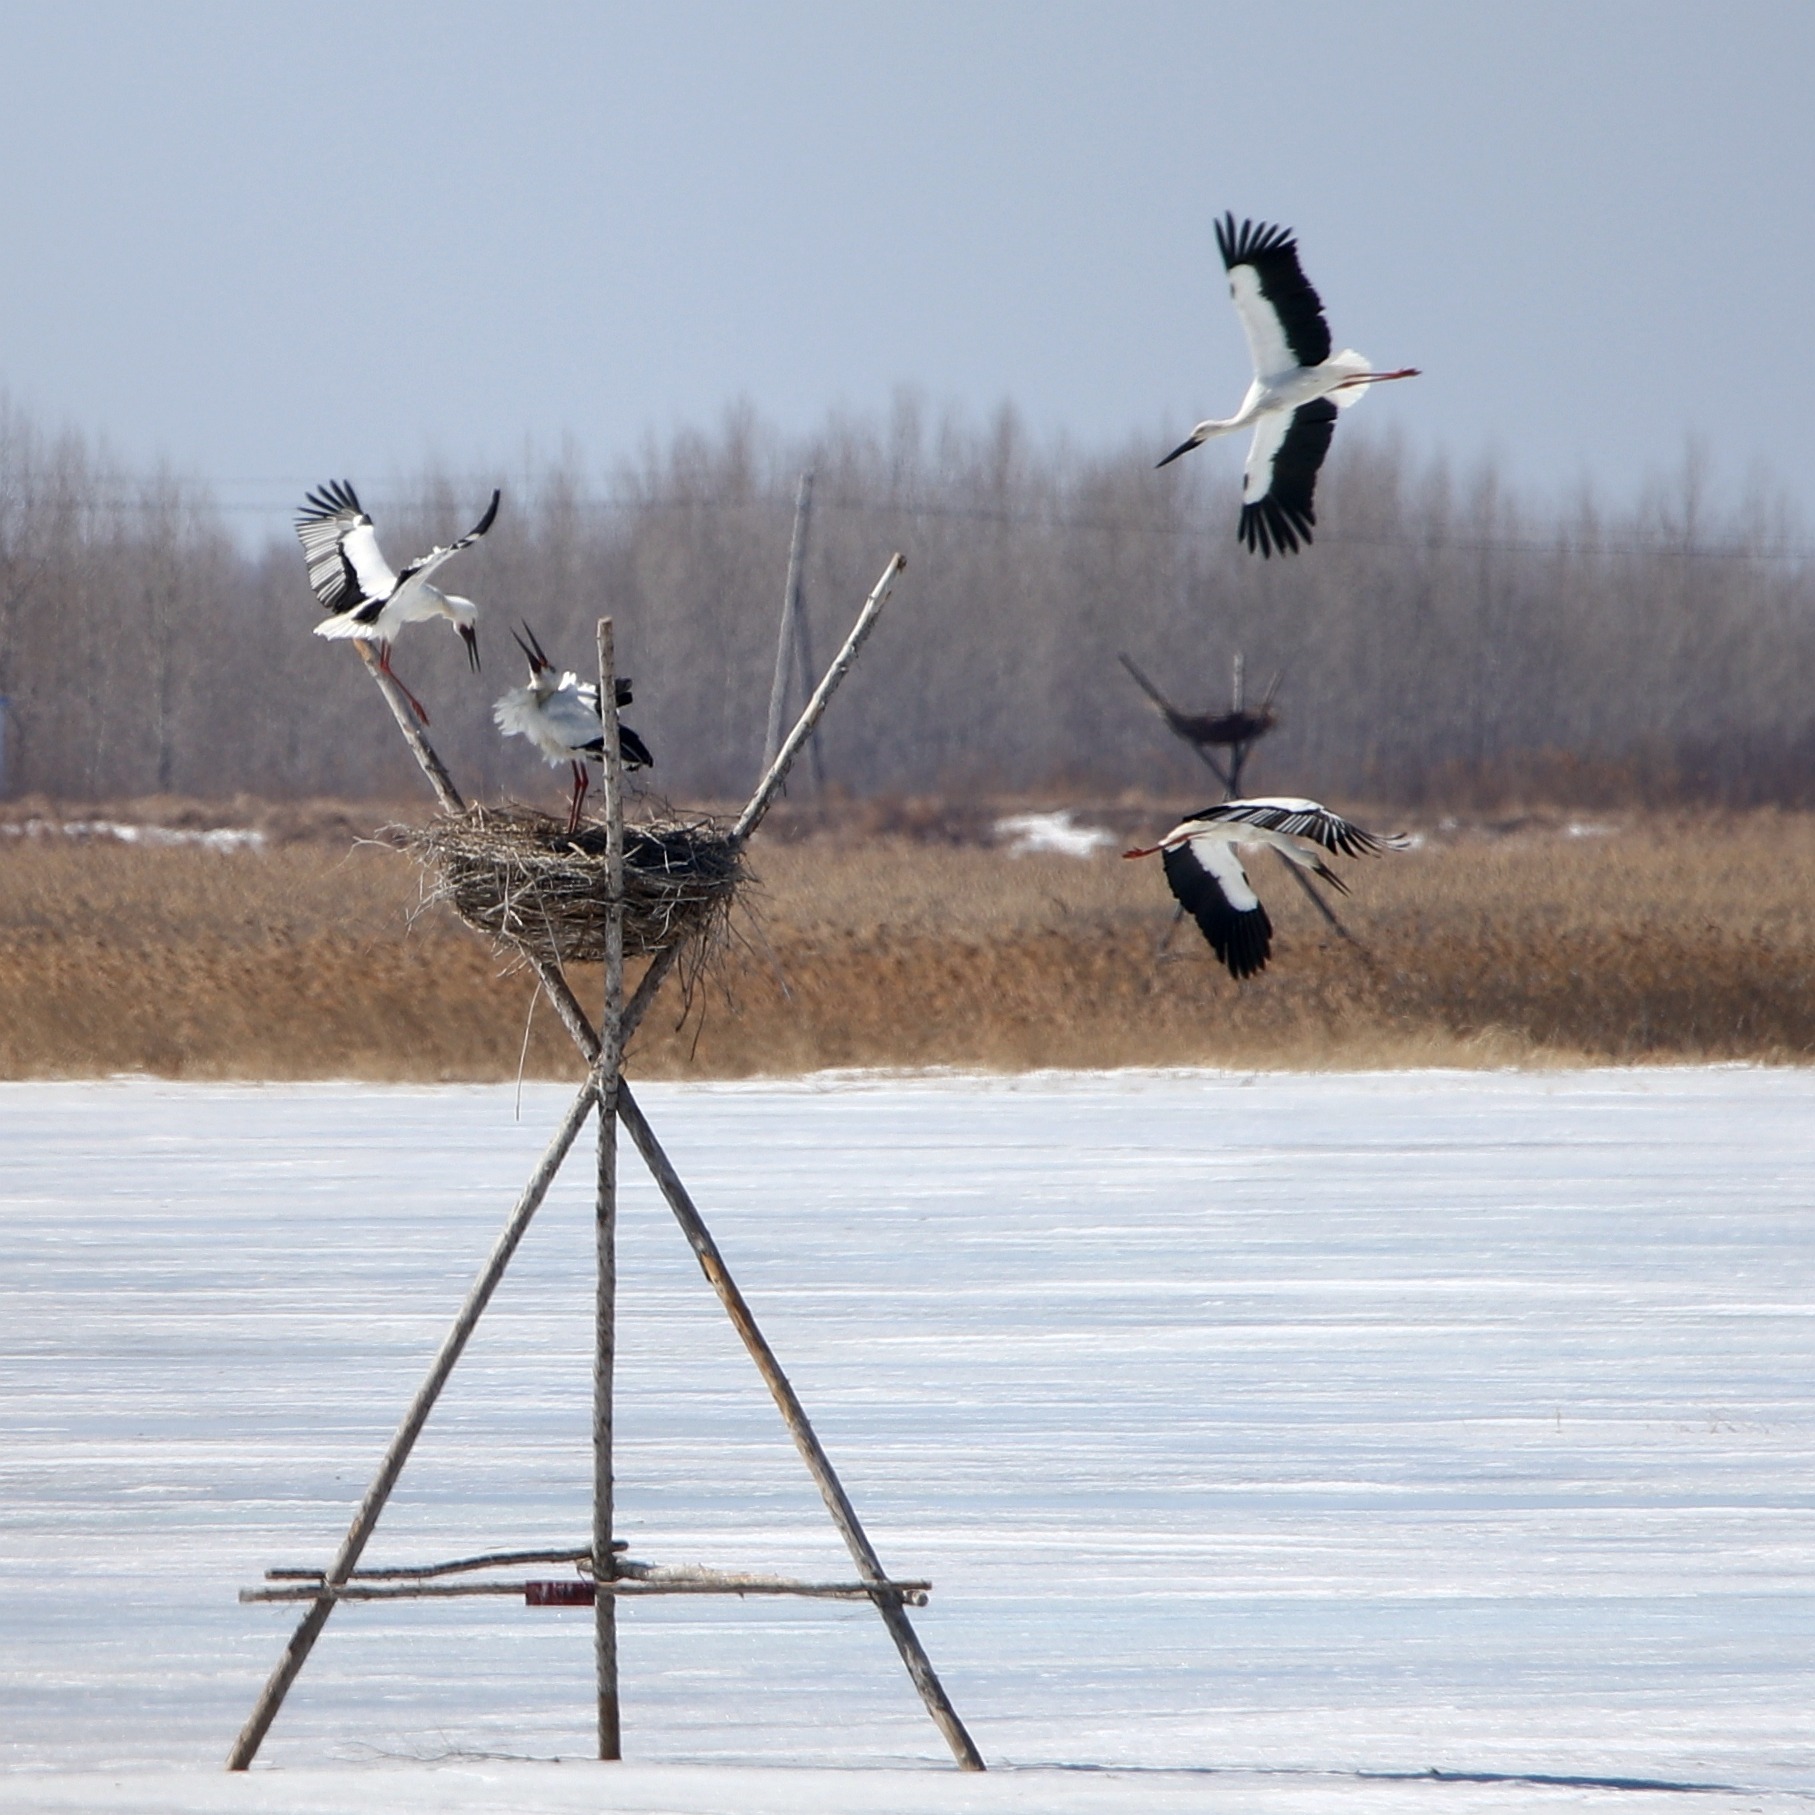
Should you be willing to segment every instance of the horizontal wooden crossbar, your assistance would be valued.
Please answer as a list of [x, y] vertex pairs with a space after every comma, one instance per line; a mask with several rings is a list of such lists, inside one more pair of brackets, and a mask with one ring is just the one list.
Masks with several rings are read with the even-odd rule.
[[529, 1606], [593, 1605], [600, 1592], [619, 1599], [675, 1595], [775, 1596], [874, 1602], [880, 1596], [914, 1607], [925, 1607], [932, 1584], [928, 1581], [812, 1583], [785, 1578], [698, 1569], [664, 1570], [642, 1566], [642, 1571], [600, 1584], [583, 1577], [550, 1581], [425, 1582], [420, 1580], [388, 1582], [352, 1581], [332, 1585], [320, 1579], [239, 1591], [241, 1604], [284, 1602], [361, 1602], [430, 1598], [522, 1597]]
[[[485, 1569], [542, 1563], [590, 1563], [592, 1552], [589, 1546], [493, 1552], [448, 1562], [423, 1565], [354, 1569], [348, 1579], [356, 1581], [391, 1581], [418, 1580]], [[321, 1568], [277, 1567], [265, 1570], [266, 1581], [318, 1582], [326, 1578]], [[613, 1551], [622, 1552], [628, 1548], [628, 1540], [614, 1540]]]

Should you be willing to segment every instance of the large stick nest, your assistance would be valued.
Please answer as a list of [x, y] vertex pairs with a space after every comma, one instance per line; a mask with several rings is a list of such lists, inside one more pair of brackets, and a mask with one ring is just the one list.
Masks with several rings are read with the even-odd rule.
[[[561, 962], [604, 960], [608, 896], [605, 828], [589, 823], [570, 836], [562, 820], [521, 807], [474, 807], [457, 816], [442, 816], [405, 834], [404, 843], [432, 877], [424, 901], [445, 901], [467, 925], [497, 940]], [[702, 950], [722, 929], [745, 873], [740, 853], [712, 819], [668, 817], [624, 829], [623, 949], [626, 956], [655, 955], [687, 939], [700, 938]]]

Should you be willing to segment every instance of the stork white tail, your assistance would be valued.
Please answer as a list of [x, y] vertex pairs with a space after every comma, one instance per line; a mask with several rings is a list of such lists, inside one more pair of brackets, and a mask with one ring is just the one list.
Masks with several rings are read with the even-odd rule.
[[326, 617], [316, 622], [312, 627], [313, 634], [330, 639], [356, 638], [375, 642], [379, 640], [371, 624], [363, 624], [350, 614], [338, 614]]
[[[1369, 372], [1372, 368], [1369, 360], [1355, 349], [1345, 349], [1332, 355], [1326, 364], [1329, 369], [1360, 374]], [[1337, 389], [1330, 393], [1331, 399], [1339, 409], [1347, 409], [1360, 401], [1370, 387], [1364, 384], [1359, 384]]]

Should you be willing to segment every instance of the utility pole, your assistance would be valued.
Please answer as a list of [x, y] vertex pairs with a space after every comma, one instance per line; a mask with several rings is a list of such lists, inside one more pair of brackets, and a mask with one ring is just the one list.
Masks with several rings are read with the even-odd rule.
[[[814, 472], [810, 469], [800, 475], [763, 755], [764, 770], [773, 762], [781, 746], [791, 678], [798, 675], [803, 703], [812, 693], [816, 676], [810, 633], [803, 602], [804, 566], [810, 520]], [[813, 732], [807, 751], [817, 797], [824, 798], [825, 780], [818, 731]]]

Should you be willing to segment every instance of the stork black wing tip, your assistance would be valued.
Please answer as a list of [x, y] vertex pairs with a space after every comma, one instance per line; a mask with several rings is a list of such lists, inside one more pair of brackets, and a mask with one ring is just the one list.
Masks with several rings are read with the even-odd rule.
[[634, 730], [620, 722], [619, 729], [619, 749], [621, 762], [628, 768], [653, 768], [655, 764], [653, 756], [646, 745]]
[[333, 480], [323, 484], [306, 494], [304, 507], [299, 511], [299, 521], [308, 522], [325, 520], [349, 510], [360, 515], [364, 514], [352, 484], [345, 480]]
[[1253, 260], [1267, 254], [1289, 254], [1295, 251], [1296, 243], [1293, 229], [1245, 218], [1238, 228], [1231, 210], [1216, 226], [1217, 242], [1226, 270], [1232, 270], [1235, 265]]
[[1292, 511], [1282, 505], [1277, 497], [1268, 495], [1255, 504], [1242, 506], [1237, 536], [1243, 545], [1268, 559], [1276, 551], [1283, 556], [1313, 542], [1314, 512], [1308, 510]]

